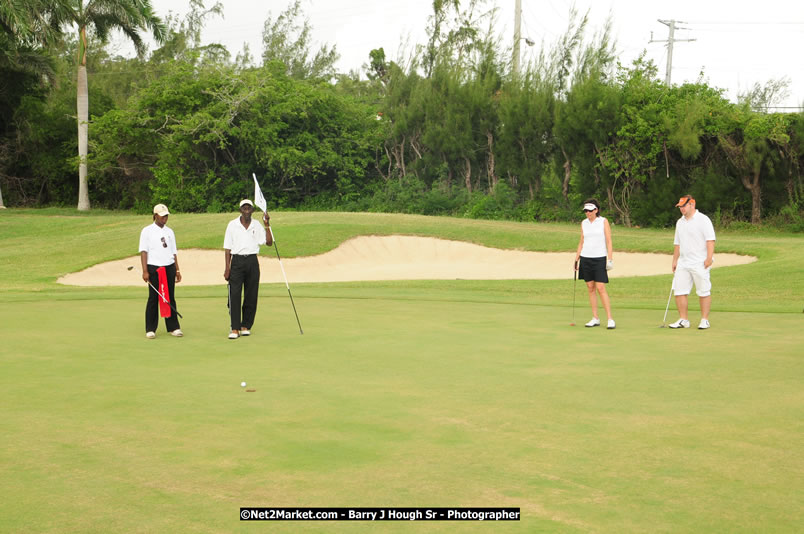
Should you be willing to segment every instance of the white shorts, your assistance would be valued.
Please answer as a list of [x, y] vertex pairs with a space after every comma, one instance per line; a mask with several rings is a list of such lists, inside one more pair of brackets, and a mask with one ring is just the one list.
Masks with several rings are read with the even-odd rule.
[[694, 282], [696, 293], [699, 297], [706, 297], [711, 295], [710, 269], [705, 268], [701, 264], [700, 267], [686, 267], [678, 266], [675, 273], [673, 281], [673, 286], [674, 294], [678, 296], [689, 295]]

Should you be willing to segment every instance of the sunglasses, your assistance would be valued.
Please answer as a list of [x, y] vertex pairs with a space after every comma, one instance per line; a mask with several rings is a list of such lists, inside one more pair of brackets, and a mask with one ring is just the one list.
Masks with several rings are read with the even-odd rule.
[[165, 237], [162, 237], [161, 240], [163, 248], [167, 248], [168, 246], [166, 242]]
[[596, 210], [593, 210], [585, 209], [582, 211], [587, 212], [592, 212]]

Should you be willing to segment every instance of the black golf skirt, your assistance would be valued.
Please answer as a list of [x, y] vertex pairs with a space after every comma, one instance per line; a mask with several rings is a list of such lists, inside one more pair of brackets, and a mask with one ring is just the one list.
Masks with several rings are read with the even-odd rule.
[[603, 283], [608, 283], [609, 281], [606, 268], [607, 257], [592, 258], [584, 257], [580, 258], [578, 277], [587, 282], [593, 281]]

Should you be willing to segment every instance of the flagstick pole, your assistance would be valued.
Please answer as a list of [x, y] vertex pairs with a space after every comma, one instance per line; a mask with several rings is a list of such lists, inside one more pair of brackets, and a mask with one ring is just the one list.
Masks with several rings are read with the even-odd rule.
[[290, 299], [300, 332], [301, 335], [303, 335], [303, 331], [300, 322], [295, 306], [284, 268], [281, 259], [271, 227], [269, 224], [268, 229], [271, 235], [271, 237], [277, 256]]
[[[270, 224], [266, 224], [266, 228], [270, 233], [272, 242], [274, 246], [283, 276], [297, 322], [301, 334], [303, 335], [303, 330], [298, 315], [284, 268]], [[267, 204], [261, 190], [255, 173], [252, 173], [255, 185], [255, 190], [254, 199], [255, 203], [264, 213], [264, 221], [267, 213]]]

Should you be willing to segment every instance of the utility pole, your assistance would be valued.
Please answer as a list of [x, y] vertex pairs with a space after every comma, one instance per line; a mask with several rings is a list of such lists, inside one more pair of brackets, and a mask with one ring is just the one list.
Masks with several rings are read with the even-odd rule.
[[659, 22], [668, 26], [669, 30], [668, 38], [666, 41], [662, 40], [655, 40], [651, 39], [648, 43], [659, 42], [667, 42], [667, 60], [665, 82], [667, 86], [671, 86], [672, 59], [674, 42], [685, 42], [694, 41], [697, 39], [678, 39], [674, 38], [675, 29], [690, 29], [688, 28], [677, 28], [676, 23], [684, 24], [687, 22], [672, 20], [666, 20], [658, 19]]
[[520, 69], [520, 52], [521, 30], [521, 0], [515, 0], [515, 10], [514, 33], [513, 60], [513, 75], [518, 77]]

